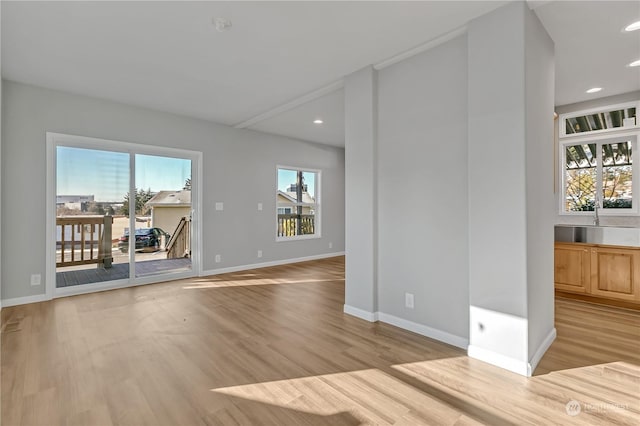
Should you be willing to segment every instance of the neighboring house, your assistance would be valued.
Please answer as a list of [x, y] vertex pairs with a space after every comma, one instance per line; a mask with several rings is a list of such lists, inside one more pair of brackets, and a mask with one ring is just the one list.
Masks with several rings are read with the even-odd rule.
[[176, 228], [182, 217], [191, 215], [191, 190], [180, 190], [178, 191], [160, 191], [149, 200], [145, 205], [151, 209], [151, 226], [160, 228], [172, 235]]
[[[277, 190], [277, 202], [278, 214], [295, 214], [297, 213], [295, 205], [297, 201], [296, 200], [296, 192], [285, 191]], [[302, 194], [302, 202], [305, 203], [314, 204], [315, 202], [314, 198], [305, 191]], [[310, 206], [303, 206], [302, 210], [302, 214], [308, 215], [314, 213]]]
[[63, 207], [70, 209], [75, 210], [87, 211], [87, 206], [89, 202], [94, 202], [94, 195], [56, 195], [56, 205], [58, 208]]
[[[297, 204], [296, 197], [297, 197], [295, 184], [292, 183], [288, 191], [282, 191], [278, 190], [276, 202], [278, 206], [278, 214], [297, 214], [295, 205]], [[307, 186], [303, 184], [302, 198], [302, 202], [306, 204], [315, 204], [316, 200], [306, 191]], [[311, 206], [304, 206], [302, 209], [302, 214], [315, 214]]]

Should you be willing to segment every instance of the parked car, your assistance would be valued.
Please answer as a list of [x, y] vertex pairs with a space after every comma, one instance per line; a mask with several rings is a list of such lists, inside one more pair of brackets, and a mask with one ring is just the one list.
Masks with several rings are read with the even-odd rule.
[[[162, 236], [165, 236], [165, 245], [170, 241], [170, 235], [160, 228], [155, 227], [153, 228], [139, 228], [135, 230], [135, 250], [159, 251], [162, 245]], [[118, 246], [122, 253], [127, 253], [129, 249], [129, 230], [125, 228], [124, 235], [119, 239]]]

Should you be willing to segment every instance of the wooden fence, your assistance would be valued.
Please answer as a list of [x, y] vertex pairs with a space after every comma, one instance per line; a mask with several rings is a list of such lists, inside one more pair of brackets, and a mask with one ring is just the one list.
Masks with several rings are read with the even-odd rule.
[[191, 218], [186, 216], [181, 218], [181, 219], [169, 242], [166, 246], [167, 254], [167, 259], [174, 258], [183, 258], [191, 256]]
[[61, 267], [96, 263], [99, 267], [110, 268], [112, 264], [112, 232], [113, 216], [65, 216], [56, 218], [57, 237], [57, 247], [61, 251], [56, 260], [56, 266]]
[[300, 235], [315, 234], [315, 215], [293, 214], [278, 214], [278, 222], [277, 237], [284, 237]]

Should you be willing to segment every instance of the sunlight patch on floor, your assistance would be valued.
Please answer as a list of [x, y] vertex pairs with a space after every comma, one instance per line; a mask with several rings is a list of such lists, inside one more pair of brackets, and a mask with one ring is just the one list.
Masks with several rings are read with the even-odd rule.
[[329, 416], [347, 412], [363, 423], [370, 424], [453, 424], [462, 417], [460, 413], [441, 401], [423, 392], [400, 379], [377, 369], [355, 371], [244, 385], [213, 389], [211, 391], [235, 397], [316, 415]]
[[193, 280], [197, 283], [188, 286], [184, 286], [183, 289], [200, 289], [213, 288], [236, 287], [245, 286], [268, 285], [293, 284], [301, 284], [345, 281], [342, 279], [288, 279], [284, 278], [280, 279], [271, 279], [267, 280], [263, 279], [239, 279], [222, 280], [207, 280], [203, 279]]

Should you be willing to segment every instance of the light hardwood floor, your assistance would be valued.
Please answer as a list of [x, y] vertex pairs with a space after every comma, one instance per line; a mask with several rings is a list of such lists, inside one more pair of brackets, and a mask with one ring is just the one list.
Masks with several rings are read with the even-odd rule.
[[[2, 425], [298, 425], [321, 424], [344, 425], [373, 424], [417, 425], [528, 424], [640, 424], [640, 313], [564, 300], [557, 300], [557, 340], [543, 359], [535, 377], [526, 378], [466, 357], [464, 351], [382, 323], [369, 323], [344, 314], [344, 257], [66, 298], [2, 310]], [[580, 403], [581, 413], [569, 417], [565, 407], [571, 399]]]

